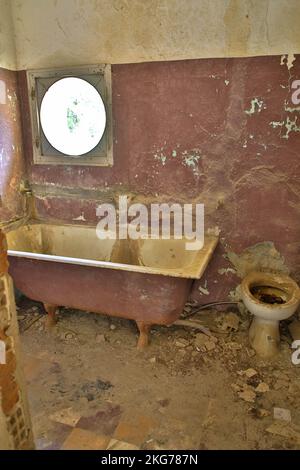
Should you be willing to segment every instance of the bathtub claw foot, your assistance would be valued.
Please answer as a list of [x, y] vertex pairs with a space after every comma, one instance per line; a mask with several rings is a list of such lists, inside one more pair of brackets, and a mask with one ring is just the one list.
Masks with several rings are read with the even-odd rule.
[[58, 306], [44, 303], [44, 308], [48, 315], [47, 314], [46, 325], [47, 327], [51, 327], [55, 326], [57, 320], [56, 318], [56, 314], [58, 307]]
[[140, 333], [137, 345], [137, 347], [140, 351], [141, 350], [147, 347], [149, 343], [149, 335], [151, 327], [152, 326], [143, 322], [136, 322]]

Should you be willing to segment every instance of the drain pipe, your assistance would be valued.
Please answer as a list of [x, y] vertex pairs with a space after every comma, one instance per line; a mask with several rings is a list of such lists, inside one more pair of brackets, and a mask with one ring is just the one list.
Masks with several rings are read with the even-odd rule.
[[215, 301], [217, 302], [213, 302], [205, 304], [195, 306], [195, 308], [193, 308], [191, 312], [186, 315], [185, 314], [185, 318], [188, 318], [199, 312], [199, 311], [207, 309], [215, 306], [222, 305], [237, 305], [240, 303], [236, 301]]

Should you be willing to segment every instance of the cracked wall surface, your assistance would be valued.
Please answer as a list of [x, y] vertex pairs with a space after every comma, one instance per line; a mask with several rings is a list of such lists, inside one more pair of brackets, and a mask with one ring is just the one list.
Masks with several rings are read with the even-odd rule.
[[239, 281], [229, 262], [222, 256], [231, 251], [238, 253], [254, 244], [271, 241], [281, 254], [293, 276], [300, 280], [300, 195], [299, 176], [300, 167], [299, 152], [300, 134], [292, 128], [287, 139], [282, 137], [281, 127], [271, 127], [270, 122], [281, 122], [298, 117], [299, 107], [292, 103], [292, 84], [300, 75], [300, 56], [295, 56], [292, 68], [281, 64], [281, 56], [237, 59], [208, 59], [185, 61], [114, 65], [112, 71], [114, 134], [114, 164], [112, 168], [32, 165], [29, 111], [27, 106], [25, 73], [20, 71], [20, 78], [25, 135], [25, 148], [29, 176], [34, 195], [36, 215], [42, 220], [66, 223], [96, 224], [96, 207], [102, 202], [116, 202], [119, 195], [128, 194], [132, 202], [199, 202], [205, 204], [206, 227], [219, 227], [221, 242], [203, 279], [195, 287], [194, 296], [202, 302], [226, 298], [232, 286]]
[[[11, 0], [12, 12], [15, 32], [18, 69], [63, 66], [96, 63], [125, 63], [217, 57], [234, 57], [296, 53], [300, 53], [300, 9], [299, 0], [121, 0]], [[0, 0], [5, 3], [9, 0]]]
[[[22, 70], [11, 75], [21, 94], [21, 113], [23, 121], [23, 141], [28, 174], [34, 194], [36, 216], [43, 220], [72, 223], [95, 223], [96, 207], [102, 202], [115, 202], [120, 194], [129, 194], [132, 202], [200, 202], [205, 204], [207, 226], [218, 226], [221, 231], [221, 242], [204, 279], [195, 288], [194, 295], [203, 302], [226, 297], [231, 285], [237, 282], [234, 270], [223, 256], [229, 251], [237, 253], [260, 242], [271, 241], [283, 256], [292, 274], [300, 280], [299, 235], [299, 126], [299, 107], [291, 102], [291, 84], [300, 78], [299, 41], [299, 2], [292, 0], [215, 0], [161, 1], [90, 0], [11, 0], [17, 49], [17, 68], [63, 66], [101, 62], [112, 62], [114, 137], [114, 166], [110, 168], [32, 165], [31, 136], [25, 74]], [[5, 107], [0, 105], [1, 136], [10, 170], [6, 165], [6, 183], [0, 180], [7, 201], [2, 208], [1, 218], [22, 213], [23, 204], [18, 191], [21, 175], [20, 150], [6, 147], [12, 136], [18, 146], [21, 123], [7, 125], [5, 113], [13, 114], [20, 103], [14, 101]], [[265, 57], [226, 58], [230, 56], [272, 55]], [[201, 57], [225, 57], [219, 58], [195, 59]], [[6, 0], [0, 0], [2, 10]]]

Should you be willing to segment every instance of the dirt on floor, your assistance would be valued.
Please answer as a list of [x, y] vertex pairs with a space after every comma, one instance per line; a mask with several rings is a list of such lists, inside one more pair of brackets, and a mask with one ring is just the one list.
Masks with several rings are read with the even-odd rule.
[[[18, 306], [18, 314], [33, 425], [37, 448], [43, 449], [76, 448], [76, 438], [81, 442], [84, 435], [86, 448], [120, 448], [161, 449], [300, 449], [300, 367], [292, 364], [291, 338], [284, 324], [281, 333], [281, 353], [269, 361], [260, 359], [248, 343], [249, 316], [234, 309], [224, 312], [211, 309], [198, 312], [191, 319], [209, 330], [204, 333], [199, 329], [180, 325], [168, 327], [156, 326], [152, 328], [150, 347], [141, 352], [136, 349], [137, 329], [134, 322], [91, 313], [61, 308], [56, 326], [50, 330], [46, 328], [46, 317], [42, 305], [22, 298]], [[90, 436], [97, 436], [97, 440], [90, 444]], [[188, 305], [185, 314], [192, 309]]]

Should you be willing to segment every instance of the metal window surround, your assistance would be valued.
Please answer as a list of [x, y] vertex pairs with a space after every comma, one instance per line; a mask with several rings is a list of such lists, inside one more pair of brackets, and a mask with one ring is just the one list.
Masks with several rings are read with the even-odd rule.
[[[90, 66], [82, 66], [74, 68], [60, 69], [54, 69], [32, 70], [27, 71], [28, 94], [29, 96], [32, 133], [33, 159], [35, 164], [56, 165], [104, 166], [113, 166], [113, 160], [112, 117], [111, 90], [111, 66], [107, 64]], [[105, 106], [107, 123], [105, 131], [100, 141], [94, 149], [87, 153], [76, 158], [63, 154], [53, 147], [48, 141], [44, 133], [40, 124], [40, 109], [41, 103], [45, 94], [51, 85], [57, 81], [67, 77], [77, 77], [85, 80], [94, 86], [101, 96]]]

